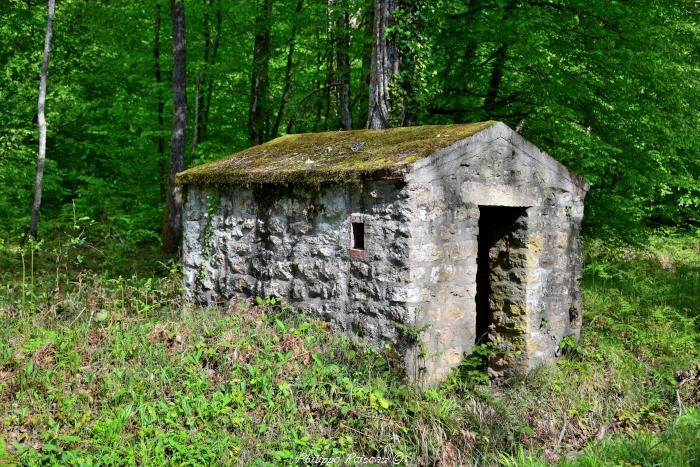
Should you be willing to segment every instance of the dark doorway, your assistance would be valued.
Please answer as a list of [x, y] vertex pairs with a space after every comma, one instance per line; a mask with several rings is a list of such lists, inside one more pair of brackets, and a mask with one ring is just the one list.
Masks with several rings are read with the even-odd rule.
[[[489, 343], [493, 337], [494, 313], [491, 302], [489, 298], [492, 294], [494, 285], [493, 280], [495, 268], [507, 270], [512, 266], [511, 247], [515, 247], [512, 253], [517, 254], [518, 247], [512, 244], [514, 240], [514, 234], [518, 229], [524, 227], [518, 223], [525, 215], [525, 208], [486, 206], [479, 206], [480, 215], [478, 225], [479, 229], [478, 240], [477, 267], [476, 283], [477, 287], [476, 300], [476, 325], [475, 344]], [[503, 289], [503, 283], [495, 286]]]

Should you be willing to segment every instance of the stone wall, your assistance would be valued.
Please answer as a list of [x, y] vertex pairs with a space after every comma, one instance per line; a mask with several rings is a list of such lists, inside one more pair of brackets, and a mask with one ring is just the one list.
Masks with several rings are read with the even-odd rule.
[[[480, 215], [478, 239], [479, 243], [478, 272], [479, 287], [477, 293], [477, 341], [490, 342], [494, 347], [494, 353], [487, 364], [491, 378], [499, 378], [512, 369], [518, 366], [522, 357], [518, 352], [524, 350], [528, 327], [526, 299], [528, 271], [528, 221], [527, 210], [523, 208], [479, 206]], [[486, 329], [479, 330], [480, 325]]]
[[[523, 208], [525, 213], [512, 240], [517, 241], [517, 251], [511, 252], [508, 267], [493, 270], [491, 280], [495, 285], [489, 298], [495, 313], [495, 325], [492, 340], [503, 344], [510, 356], [497, 355], [489, 364], [493, 375], [499, 376], [504, 369], [516, 371], [525, 370], [554, 359], [563, 338], [570, 335], [578, 338], [581, 322], [581, 300], [580, 283], [582, 263], [579, 234], [587, 185], [557, 162], [501, 123], [416, 163], [407, 178], [411, 209], [417, 216], [413, 236], [409, 239], [411, 282], [406, 307], [419, 315], [417, 325], [428, 327], [423, 334], [424, 350], [407, 357], [406, 365], [427, 384], [439, 381], [471, 351], [476, 338], [476, 282], [480, 206], [506, 206]], [[498, 257], [500, 247], [496, 244], [490, 253]]]
[[[493, 324], [488, 336], [505, 350], [488, 362], [492, 375], [498, 377], [509, 371], [523, 371], [554, 359], [565, 336], [578, 337], [581, 324], [581, 255], [579, 233], [587, 184], [501, 123], [494, 126], [415, 163], [402, 180], [367, 181], [356, 185], [324, 185], [320, 187], [271, 185], [255, 188], [226, 188], [216, 191], [189, 186], [185, 205], [184, 248], [185, 287], [189, 298], [201, 302], [259, 295], [276, 295], [331, 322], [335, 328], [378, 346], [385, 342], [396, 342], [409, 377], [428, 385], [440, 381], [471, 352], [476, 336], [476, 304], [480, 206], [520, 207], [512, 228], [489, 245], [491, 291], [488, 298], [493, 314]], [[365, 251], [351, 251], [351, 223], [360, 221], [365, 225]], [[419, 334], [420, 345], [410, 337]]]
[[[359, 185], [331, 185], [320, 188], [272, 186], [252, 188], [225, 188], [217, 191], [188, 186], [185, 208], [183, 260], [187, 297], [204, 303], [236, 297], [277, 296], [332, 323], [337, 329], [363, 338], [371, 344], [401, 339], [394, 322], [403, 323], [412, 320], [402, 300], [409, 277], [408, 262], [408, 241], [411, 225], [404, 183], [397, 181], [372, 181]], [[365, 251], [353, 257], [348, 250], [351, 240], [350, 218], [365, 222]]]
[[407, 354], [405, 364], [411, 377], [427, 384], [442, 380], [449, 370], [459, 364], [474, 342], [475, 326], [476, 267], [478, 211], [476, 207], [463, 204], [456, 193], [438, 179], [409, 185], [411, 209], [415, 214], [412, 235], [409, 239], [411, 283], [406, 296], [406, 305], [411, 314], [416, 316], [415, 328], [424, 329], [420, 336], [422, 344]]

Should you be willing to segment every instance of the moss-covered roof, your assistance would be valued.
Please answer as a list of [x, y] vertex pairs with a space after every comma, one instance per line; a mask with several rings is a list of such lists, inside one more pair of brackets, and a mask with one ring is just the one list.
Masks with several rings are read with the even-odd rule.
[[177, 174], [177, 183], [185, 185], [223, 185], [243, 183], [297, 183], [342, 182], [358, 180], [370, 175], [400, 175], [407, 166], [420, 159], [489, 127], [496, 122], [489, 121], [470, 124], [439, 125], [393, 128], [385, 130], [360, 130], [286, 135], [213, 162], [197, 166]]

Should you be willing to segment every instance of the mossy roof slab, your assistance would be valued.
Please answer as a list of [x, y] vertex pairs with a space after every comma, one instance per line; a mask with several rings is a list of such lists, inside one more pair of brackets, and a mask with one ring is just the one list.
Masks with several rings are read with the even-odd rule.
[[414, 162], [491, 126], [494, 121], [467, 124], [437, 125], [393, 128], [385, 130], [360, 130], [286, 135], [212, 162], [197, 166], [177, 174], [177, 183], [185, 185], [222, 185], [256, 183], [293, 183], [350, 182], [374, 175], [401, 175]]

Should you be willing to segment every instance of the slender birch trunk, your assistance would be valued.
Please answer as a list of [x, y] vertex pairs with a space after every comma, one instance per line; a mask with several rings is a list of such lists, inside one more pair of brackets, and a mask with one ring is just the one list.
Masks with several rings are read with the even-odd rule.
[[35, 183], [34, 201], [32, 206], [30, 227], [29, 228], [29, 234], [36, 239], [38, 231], [38, 223], [42, 198], [43, 180], [46, 152], [46, 130], [45, 107], [47, 83], [47, 79], [52, 35], [52, 25], [55, 7], [55, 0], [49, 0], [47, 17], [45, 38], [42, 63], [40, 75], [40, 84], [38, 100], [39, 149]]

